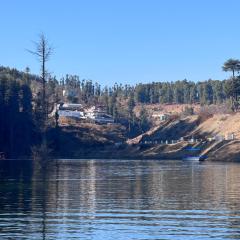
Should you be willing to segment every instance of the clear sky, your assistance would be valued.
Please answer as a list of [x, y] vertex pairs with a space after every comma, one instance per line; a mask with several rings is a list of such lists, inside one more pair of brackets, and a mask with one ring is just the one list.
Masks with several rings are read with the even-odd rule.
[[234, 0], [91, 0], [2, 0], [0, 5], [1, 11], [0, 17], [1, 27], [0, 50], [0, 65], [15, 67], [22, 71], [28, 65], [33, 73], [39, 73], [39, 67], [35, 58], [24, 49], [34, 49], [32, 41], [36, 41], [39, 33], [44, 32], [56, 50], [48, 65], [50, 72], [59, 78], [67, 73], [76, 74], [83, 78], [110, 85], [116, 82], [134, 84], [138, 82], [171, 81], [186, 79], [196, 81], [210, 79], [225, 79], [229, 74], [222, 72], [221, 67], [224, 61], [229, 58], [240, 58], [240, 0]]

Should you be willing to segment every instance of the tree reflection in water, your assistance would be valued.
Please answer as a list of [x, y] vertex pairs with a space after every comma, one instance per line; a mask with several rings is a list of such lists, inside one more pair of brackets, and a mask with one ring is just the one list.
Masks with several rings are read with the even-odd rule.
[[239, 164], [209, 163], [174, 161], [159, 161], [149, 160], [145, 161], [107, 160], [57, 160], [49, 163], [46, 168], [39, 168], [30, 161], [0, 161], [0, 220], [1, 228], [0, 235], [1, 239], [6, 239], [10, 236], [14, 238], [39, 239], [112, 239], [113, 235], [118, 239], [145, 239], [149, 237], [172, 239], [199, 237], [207, 238], [222, 236], [218, 239], [239, 238], [240, 202], [239, 186], [240, 188]]

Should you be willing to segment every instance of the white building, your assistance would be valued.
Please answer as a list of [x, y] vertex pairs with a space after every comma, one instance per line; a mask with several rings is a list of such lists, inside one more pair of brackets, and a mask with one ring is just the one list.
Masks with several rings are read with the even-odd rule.
[[159, 119], [161, 121], [165, 121], [169, 119], [169, 115], [165, 113], [155, 113], [151, 115], [153, 116], [151, 117]]
[[112, 116], [108, 114], [107, 114], [106, 110], [100, 107], [98, 107], [94, 106], [90, 108], [85, 111], [85, 114], [86, 118], [87, 118], [94, 121], [94, 122], [101, 123], [114, 123], [114, 120]]
[[59, 117], [71, 117], [75, 118], [84, 119], [86, 118], [84, 112], [77, 111], [65, 110], [58, 110], [58, 113]]
[[65, 103], [63, 104], [59, 104], [57, 108], [57, 110], [60, 118], [61, 117], [71, 117], [81, 119], [86, 119], [84, 111], [82, 104]]
[[96, 123], [106, 124], [107, 123], [114, 123], [114, 120], [112, 116], [108, 114], [104, 108], [100, 107], [93, 106], [87, 109], [85, 109], [81, 104], [63, 103], [65, 104], [58, 105], [56, 109], [57, 113], [58, 111], [59, 118], [64, 117], [74, 118], [79, 119], [88, 119]]
[[61, 110], [66, 110], [79, 111], [83, 111], [83, 107], [82, 104], [66, 103], [59, 105], [58, 109]]

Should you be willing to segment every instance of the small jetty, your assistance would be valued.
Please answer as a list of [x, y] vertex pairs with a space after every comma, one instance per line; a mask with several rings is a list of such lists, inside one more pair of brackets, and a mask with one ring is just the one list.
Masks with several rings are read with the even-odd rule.
[[198, 161], [204, 161], [206, 158], [206, 156], [187, 156], [183, 158], [183, 160]]
[[201, 155], [201, 152], [202, 148], [198, 146], [199, 147], [188, 147], [184, 149], [189, 153], [189, 154], [184, 157], [183, 156], [183, 160], [198, 161], [203, 161], [207, 158], [206, 155]]

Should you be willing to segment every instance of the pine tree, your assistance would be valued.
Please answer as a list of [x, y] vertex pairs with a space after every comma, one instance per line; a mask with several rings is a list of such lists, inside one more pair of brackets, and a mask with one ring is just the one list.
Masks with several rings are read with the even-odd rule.
[[135, 103], [133, 93], [131, 94], [130, 95], [128, 102], [128, 119], [129, 127], [128, 126], [129, 133], [131, 131], [131, 127], [134, 123], [134, 111]]
[[142, 104], [141, 109], [139, 115], [139, 126], [142, 132], [145, 132], [148, 128], [149, 130], [149, 122], [147, 116], [147, 112], [143, 105]]

